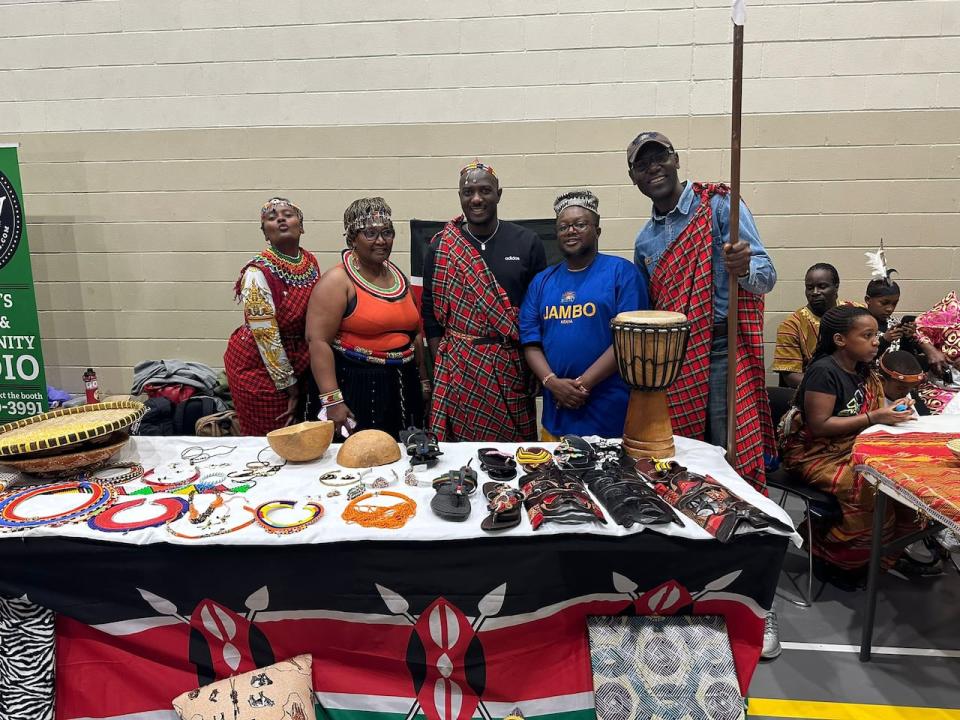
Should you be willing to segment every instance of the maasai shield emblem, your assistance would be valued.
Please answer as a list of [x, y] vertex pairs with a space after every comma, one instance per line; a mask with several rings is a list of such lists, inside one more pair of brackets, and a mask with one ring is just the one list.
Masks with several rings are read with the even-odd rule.
[[[438, 598], [420, 616], [414, 626], [408, 651], [408, 662], [420, 706], [428, 720], [469, 720], [477, 709], [483, 689], [485, 676], [483, 651], [473, 627], [465, 615], [456, 607], [443, 598]], [[422, 669], [416, 667], [422, 657]]]
[[486, 594], [478, 603], [478, 614], [472, 623], [460, 609], [442, 597], [430, 604], [418, 618], [411, 614], [408, 602], [396, 592], [377, 583], [376, 587], [391, 614], [405, 617], [413, 626], [407, 652], [407, 664], [416, 694], [416, 700], [407, 714], [408, 720], [420, 709], [429, 720], [470, 720], [477, 708], [485, 719], [491, 717], [481, 699], [486, 683], [486, 668], [483, 647], [477, 634], [486, 619], [499, 614], [505, 598], [506, 588], [505, 582]]
[[204, 599], [196, 605], [189, 619], [181, 615], [173, 603], [148, 591], [138, 588], [141, 595], [158, 614], [174, 617], [190, 626], [189, 648], [188, 653], [189, 659], [196, 667], [199, 686], [274, 663], [274, 655], [266, 635], [252, 622], [257, 613], [267, 607], [269, 600], [268, 588], [264, 586], [250, 595], [245, 602], [248, 611], [244, 617], [212, 599]]

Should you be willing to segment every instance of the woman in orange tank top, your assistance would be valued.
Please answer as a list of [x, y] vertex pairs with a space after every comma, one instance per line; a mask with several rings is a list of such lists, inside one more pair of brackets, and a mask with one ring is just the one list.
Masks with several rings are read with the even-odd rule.
[[425, 401], [429, 396], [430, 384], [424, 363], [420, 333], [420, 313], [414, 302], [407, 277], [389, 260], [395, 235], [390, 208], [382, 198], [363, 198], [352, 203], [343, 214], [347, 248], [343, 251], [341, 264], [327, 272], [313, 290], [307, 311], [306, 334], [309, 345], [311, 367], [316, 387], [308, 396], [307, 418], [314, 418], [322, 411], [337, 424], [336, 438], [342, 429], [380, 429], [397, 438], [400, 431], [410, 426], [423, 427]]

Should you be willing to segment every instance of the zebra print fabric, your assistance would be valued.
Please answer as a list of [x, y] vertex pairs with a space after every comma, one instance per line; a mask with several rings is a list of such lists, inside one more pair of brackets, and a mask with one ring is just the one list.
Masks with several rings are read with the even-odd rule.
[[33, 604], [24, 596], [14, 599], [0, 597], [0, 718], [7, 720], [54, 720], [54, 703], [55, 643], [54, 612]]

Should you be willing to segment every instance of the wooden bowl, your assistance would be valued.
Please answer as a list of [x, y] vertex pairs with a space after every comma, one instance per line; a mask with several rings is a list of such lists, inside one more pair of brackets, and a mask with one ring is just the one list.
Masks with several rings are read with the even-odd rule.
[[95, 445], [79, 451], [64, 453], [56, 455], [42, 454], [35, 457], [23, 456], [2, 458], [2, 463], [11, 466], [24, 473], [46, 477], [62, 477], [73, 476], [80, 470], [92, 470], [104, 464], [127, 444], [129, 437], [125, 434], [118, 434], [122, 435], [113, 442], [105, 445]]
[[350, 435], [343, 443], [337, 455], [337, 465], [348, 468], [364, 468], [385, 465], [398, 461], [401, 456], [397, 441], [387, 433], [379, 430], [363, 430]]
[[956, 438], [951, 440], [946, 443], [947, 448], [949, 449], [958, 460], [960, 460], [960, 438]]
[[270, 446], [278, 455], [286, 460], [294, 462], [308, 462], [321, 457], [332, 442], [335, 424], [330, 420], [325, 421], [308, 421], [276, 430], [267, 434], [267, 439]]

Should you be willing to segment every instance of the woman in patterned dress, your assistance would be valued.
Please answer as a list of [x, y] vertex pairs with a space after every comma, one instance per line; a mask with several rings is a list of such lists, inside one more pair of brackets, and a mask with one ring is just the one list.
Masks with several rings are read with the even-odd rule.
[[310, 294], [320, 275], [316, 257], [300, 247], [300, 238], [303, 233], [303, 215], [300, 209], [285, 198], [272, 198], [261, 208], [261, 228], [269, 245], [245, 265], [235, 286], [235, 296], [244, 307], [244, 323], [231, 336], [223, 359], [241, 430], [244, 435], [261, 435], [294, 422], [297, 418], [305, 375], [309, 370], [309, 353], [305, 338], [305, 317]]

